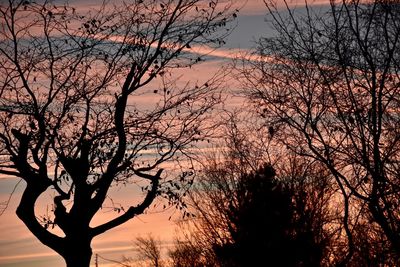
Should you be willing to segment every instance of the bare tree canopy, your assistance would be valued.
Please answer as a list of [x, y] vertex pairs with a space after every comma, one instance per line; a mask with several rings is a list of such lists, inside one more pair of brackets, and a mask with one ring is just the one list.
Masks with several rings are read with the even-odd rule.
[[[171, 182], [174, 177], [164, 177], [161, 164], [179, 154], [184, 156], [191, 144], [206, 137], [213, 126], [203, 122], [220, 99], [217, 93], [221, 80], [217, 76], [205, 84], [179, 86], [169, 74], [172, 69], [190, 66], [200, 61], [199, 55], [193, 52], [194, 48], [204, 46], [216, 48], [222, 45], [229, 30], [225, 25], [237, 15], [229, 11], [230, 3], [214, 1], [190, 0], [141, 0], [122, 2], [117, 5], [104, 3], [95, 9], [84, 10], [47, 1], [11, 0], [0, 4], [0, 173], [22, 178], [27, 184], [16, 212], [18, 216], [38, 239], [61, 255], [69, 266], [89, 266], [91, 255], [90, 243], [94, 237], [124, 223], [145, 210], [157, 196], [164, 196], [174, 205], [179, 205], [179, 184]], [[128, 185], [141, 184], [144, 195], [138, 203], [130, 203], [127, 208], [118, 207], [119, 215], [112, 220], [91, 228], [90, 223], [94, 215], [100, 210], [110, 191], [110, 187], [118, 183]], [[34, 208], [37, 200], [47, 190], [54, 190], [54, 216], [43, 221], [39, 220]], [[140, 100], [140, 93], [153, 92], [155, 103], [144, 107]], [[58, 226], [64, 235], [58, 236], [48, 226]], [[181, 182], [190, 180], [187, 172], [179, 177]], [[157, 80], [161, 87], [148, 87]]]
[[250, 147], [246, 146], [252, 138], [248, 132], [246, 137], [232, 127], [239, 126], [233, 121], [226, 128], [226, 138], [220, 149], [205, 160], [200, 177], [189, 193], [190, 200], [189, 204], [196, 216], [181, 222], [179, 234], [174, 251], [170, 254], [175, 266], [328, 266], [334, 261], [330, 248], [337, 245], [339, 221], [335, 210], [328, 207], [335, 194], [335, 187], [329, 174], [319, 162], [303, 160], [293, 154], [278, 160], [275, 164], [279, 174], [269, 165], [265, 163], [255, 170], [256, 161], [266, 157], [260, 156], [265, 147]]
[[271, 1], [265, 1], [276, 36], [259, 40], [257, 54], [261, 55], [259, 61], [247, 61], [239, 71], [247, 89], [246, 94], [258, 106], [258, 111], [274, 134], [273, 138], [300, 155], [313, 158], [324, 164], [330, 171], [340, 189], [345, 209], [343, 218], [349, 246], [348, 256], [343, 264], [349, 261], [359, 247], [355, 246], [352, 232], [359, 223], [368, 221], [371, 229], [379, 228], [391, 246], [390, 251], [396, 259], [400, 253], [400, 219], [399, 215], [400, 201], [399, 164], [400, 134], [399, 130], [400, 84], [400, 11], [398, 1], [331, 1], [330, 10], [326, 11], [306, 5], [301, 13], [287, 7], [286, 12], [278, 12], [276, 4]]
[[149, 266], [154, 267], [161, 267], [163, 266], [162, 262], [161, 247], [161, 241], [155, 238], [150, 234], [149, 233], [147, 237], [137, 237], [134, 243], [138, 251], [139, 257], [140, 260], [149, 262]]

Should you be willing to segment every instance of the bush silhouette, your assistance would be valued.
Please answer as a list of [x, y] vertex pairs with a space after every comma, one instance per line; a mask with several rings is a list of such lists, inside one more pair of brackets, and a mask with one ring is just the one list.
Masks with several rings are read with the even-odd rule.
[[241, 176], [236, 189], [237, 205], [228, 205], [227, 214], [232, 226], [230, 230], [231, 241], [214, 247], [216, 255], [222, 266], [258, 266], [262, 265], [275, 266], [318, 266], [321, 259], [321, 249], [315, 242], [311, 229], [307, 229], [307, 222], [300, 221], [300, 216], [296, 216], [295, 204], [292, 200], [291, 190], [283, 183], [276, 179], [275, 172], [271, 166], [266, 165], [257, 171]]

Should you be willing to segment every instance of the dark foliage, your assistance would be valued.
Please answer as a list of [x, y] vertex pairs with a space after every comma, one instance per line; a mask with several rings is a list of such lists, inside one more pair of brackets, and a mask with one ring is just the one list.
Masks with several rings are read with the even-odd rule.
[[290, 189], [284, 184], [276, 179], [275, 172], [271, 166], [265, 166], [254, 172], [243, 175], [237, 183], [236, 192], [236, 201], [228, 204], [226, 212], [231, 226], [229, 230], [231, 238], [227, 243], [214, 245], [214, 250], [221, 266], [254, 266], [258, 265], [283, 266], [319, 266], [322, 255], [322, 248], [315, 241], [312, 230], [307, 228], [307, 221], [303, 220], [303, 216], [297, 216], [296, 207]]

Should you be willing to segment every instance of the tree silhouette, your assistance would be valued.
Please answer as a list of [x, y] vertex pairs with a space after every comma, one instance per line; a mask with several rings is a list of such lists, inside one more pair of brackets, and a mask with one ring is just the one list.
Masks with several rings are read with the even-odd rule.
[[272, 1], [266, 1], [271, 23], [276, 33], [274, 37], [260, 39], [257, 51], [260, 61], [246, 61], [246, 65], [239, 70], [247, 89], [248, 96], [256, 105], [265, 123], [274, 129], [274, 139], [296, 153], [316, 160], [324, 164], [333, 176], [340, 190], [343, 208], [343, 223], [347, 238], [348, 246], [347, 257], [342, 264], [349, 262], [358, 249], [359, 240], [354, 240], [353, 231], [359, 226], [364, 228], [367, 221], [374, 233], [377, 226], [390, 244], [393, 253], [389, 252], [388, 257], [396, 257], [400, 256], [399, 178], [399, 93], [400, 53], [399, 39], [400, 33], [399, 4], [394, 1], [332, 1], [326, 12], [306, 5], [303, 15], [288, 7], [283, 14]]
[[[332, 194], [331, 190], [323, 181], [327, 182], [325, 172], [317, 172], [312, 174], [308, 170], [302, 173], [303, 177], [295, 177], [296, 173], [282, 172], [280, 178], [276, 177], [274, 169], [269, 164], [255, 170], [245, 163], [242, 151], [234, 152], [228, 143], [229, 150], [223, 153], [223, 159], [219, 160], [213, 157], [204, 164], [203, 174], [198, 180], [190, 194], [196, 217], [186, 221], [188, 231], [182, 240], [188, 246], [193, 248], [197, 251], [201, 261], [210, 264], [205, 266], [281, 266], [321, 266], [324, 261], [329, 261], [327, 254], [332, 236], [324, 228], [335, 220], [329, 219], [328, 208], [329, 199]], [[234, 147], [242, 147], [239, 143]], [[319, 187], [315, 185], [315, 181], [319, 183]]]
[[[90, 11], [46, 1], [42, 2], [13, 0], [0, 4], [1, 21], [0, 34], [0, 173], [22, 178], [27, 183], [17, 210], [17, 215], [40, 242], [54, 250], [65, 259], [67, 266], [89, 266], [92, 253], [91, 242], [93, 238], [123, 223], [144, 212], [158, 195], [166, 197], [172, 205], [180, 205], [181, 181], [183, 185], [191, 179], [188, 171], [177, 177], [163, 175], [162, 162], [174, 159], [177, 154], [188, 155], [188, 146], [206, 137], [212, 129], [211, 125], [203, 122], [214, 105], [220, 101], [217, 92], [220, 79], [216, 77], [204, 84], [180, 86], [170, 76], [171, 69], [191, 66], [200, 61], [199, 55], [190, 51], [200, 46], [219, 47], [228, 33], [225, 26], [234, 16], [228, 12], [229, 3], [223, 5], [214, 0], [210, 2], [185, 0], [174, 1], [136, 0], [113, 5], [104, 4]], [[93, 217], [103, 207], [112, 186], [139, 186], [143, 192], [140, 202], [114, 207], [118, 214], [114, 219], [96, 226], [90, 224]], [[35, 214], [35, 203], [46, 190], [54, 195], [53, 216], [43, 218]], [[142, 98], [145, 92], [152, 93], [153, 104]], [[51, 230], [54, 226], [61, 231], [60, 235]]]
[[296, 205], [293, 205], [291, 192], [285, 185], [276, 179], [274, 170], [269, 166], [264, 166], [255, 172], [242, 176], [237, 185], [236, 203], [229, 203], [227, 214], [230, 224], [230, 241], [220, 245], [216, 244], [214, 248], [217, 257], [223, 266], [244, 266], [261, 264], [275, 266], [279, 265], [288, 266], [319, 266], [322, 259], [322, 247], [315, 243], [313, 229], [307, 227], [307, 222], [296, 218]]
[[171, 266], [174, 267], [186, 267], [184, 266], [200, 267], [215, 266], [215, 263], [208, 258], [202, 257], [202, 249], [199, 247], [193, 245], [193, 243], [178, 239], [177, 238], [174, 243], [174, 247], [169, 251], [169, 256], [171, 260]]
[[149, 266], [154, 267], [161, 267], [163, 266], [161, 254], [161, 241], [156, 239], [150, 234], [149, 233], [147, 237], [137, 237], [134, 243], [134, 244], [137, 248], [140, 260], [147, 261], [149, 262]]

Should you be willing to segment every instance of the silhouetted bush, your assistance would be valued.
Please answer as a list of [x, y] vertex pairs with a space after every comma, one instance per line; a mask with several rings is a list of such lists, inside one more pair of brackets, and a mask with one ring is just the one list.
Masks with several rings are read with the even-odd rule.
[[315, 242], [312, 230], [307, 221], [303, 220], [303, 216], [296, 216], [296, 206], [289, 187], [276, 179], [275, 172], [271, 166], [266, 165], [257, 171], [242, 175], [238, 181], [236, 189], [236, 201], [228, 204], [226, 212], [231, 226], [228, 230], [231, 238], [227, 243], [214, 245], [214, 251], [222, 266], [254, 266], [262, 264], [273, 266], [319, 266], [322, 254], [320, 246]]
[[[319, 173], [319, 182], [317, 187], [315, 173], [310, 173], [310, 177], [277, 177], [274, 168], [267, 164], [255, 170], [245, 172], [245, 166], [237, 164], [236, 158], [227, 158], [222, 162], [210, 160], [205, 166], [204, 172], [191, 194], [191, 198], [197, 218], [187, 221], [188, 229], [185, 241], [193, 248], [199, 250], [198, 254], [216, 266], [319, 266], [326, 262], [328, 247], [333, 236], [323, 229], [331, 220], [325, 210], [327, 202], [325, 196], [332, 196], [327, 180], [323, 173]], [[234, 153], [226, 154], [232, 157]]]

